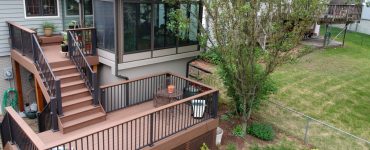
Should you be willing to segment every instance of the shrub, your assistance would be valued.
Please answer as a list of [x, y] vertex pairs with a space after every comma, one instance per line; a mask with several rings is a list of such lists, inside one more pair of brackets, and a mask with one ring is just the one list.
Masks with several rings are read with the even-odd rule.
[[267, 124], [259, 123], [252, 123], [252, 124], [248, 129], [248, 133], [251, 134], [251, 135], [263, 140], [270, 141], [274, 139], [275, 135], [275, 133], [271, 125]]
[[234, 143], [229, 143], [228, 145], [227, 143], [226, 150], [237, 150], [236, 144]]
[[210, 63], [218, 65], [216, 64], [219, 64], [221, 61], [221, 57], [216, 51], [216, 50], [211, 49], [209, 50], [208, 50], [202, 53], [200, 56], [201, 59]]
[[233, 130], [232, 133], [234, 136], [243, 137], [244, 137], [246, 133], [245, 134], [245, 130], [242, 125], [236, 125]]

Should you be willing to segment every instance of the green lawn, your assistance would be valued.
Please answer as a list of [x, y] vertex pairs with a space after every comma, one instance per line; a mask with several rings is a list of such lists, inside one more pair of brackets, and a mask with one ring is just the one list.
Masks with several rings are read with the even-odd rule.
[[[300, 58], [296, 62], [283, 65], [271, 76], [279, 88], [278, 92], [272, 96], [272, 100], [279, 102], [299, 111], [349, 132], [359, 136], [370, 141], [370, 36], [351, 32], [347, 34], [345, 47], [337, 48], [330, 48], [321, 50], [317, 50], [307, 55]], [[338, 29], [332, 29], [334, 37], [340, 30]]]

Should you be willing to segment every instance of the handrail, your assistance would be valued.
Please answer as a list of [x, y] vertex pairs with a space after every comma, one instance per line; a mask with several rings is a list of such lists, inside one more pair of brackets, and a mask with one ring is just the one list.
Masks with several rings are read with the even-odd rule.
[[18, 28], [27, 32], [31, 34], [35, 34], [36, 32], [28, 28], [22, 26], [10, 21], [6, 21], [6, 23], [10, 24]]
[[17, 144], [20, 149], [30, 149], [35, 150], [44, 149], [45, 144], [43, 142], [39, 137], [29, 126], [18, 114], [12, 107], [7, 107], [5, 108], [6, 112], [3, 124], [1, 127], [3, 140], [3, 146], [4, 146], [8, 143], [6, 142], [11, 142]]
[[[7, 22], [9, 27], [9, 33], [11, 40], [11, 47], [16, 50], [21, 52], [25, 56], [31, 59], [34, 63], [37, 69], [40, 74], [41, 79], [44, 85], [47, 89], [47, 91], [50, 97], [50, 102], [53, 101], [53, 106], [55, 104], [58, 106], [52, 107], [56, 109], [51, 110], [54, 118], [51, 120], [57, 120], [57, 114], [63, 115], [61, 100], [61, 96], [60, 81], [54, 74], [50, 65], [44, 53], [42, 48], [39, 43], [36, 34], [36, 32], [31, 30], [27, 28], [12, 22]], [[54, 131], [58, 130], [58, 125], [56, 122], [52, 122]]]
[[98, 84], [97, 73], [93, 71], [93, 70], [87, 60], [84, 53], [82, 51], [80, 45], [75, 38], [71, 30], [69, 30], [68, 33], [68, 40], [69, 54], [71, 59], [77, 67], [77, 69], [80, 73], [81, 76], [89, 90], [93, 97], [94, 101], [94, 105], [99, 105], [99, 89], [100, 91]]
[[[216, 109], [216, 110], [211, 110], [215, 112], [213, 112], [210, 117], [212, 118], [216, 118], [217, 116], [217, 104], [218, 105], [216, 96], [218, 96], [218, 90], [211, 90], [204, 92], [175, 102], [162, 106], [149, 110], [143, 112], [132, 116], [128, 116], [126, 119], [117, 121], [110, 124], [103, 125], [103, 129], [92, 129], [89, 133], [83, 134], [78, 135], [74, 140], [67, 139], [63, 139], [57, 142], [51, 143], [47, 145], [47, 149], [50, 149], [60, 147], [69, 147], [65, 145], [74, 141], [81, 140], [81, 142], [84, 137], [92, 137], [92, 135], [100, 133], [110, 129], [132, 121], [138, 119], [146, 117], [148, 118], [156, 113], [158, 113], [161, 111], [168, 111], [177, 107], [182, 104], [186, 104], [186, 103], [191, 101], [192, 100], [201, 98], [205, 96], [212, 96], [213, 107], [212, 105], [210, 109]], [[164, 138], [158, 139], [157, 137], [155, 141], [154, 139], [151, 144]], [[200, 122], [205, 121], [202, 118]], [[150, 123], [155, 124], [154, 122], [150, 122]], [[184, 129], [188, 128], [189, 127], [185, 127]], [[74, 144], [69, 144], [72, 145]], [[151, 145], [146, 145], [149, 146]]]
[[84, 55], [88, 56], [88, 55], [92, 56], [96, 56], [97, 54], [97, 44], [96, 29], [94, 28], [77, 28], [75, 29], [68, 29], [67, 32], [73, 33], [76, 42], [78, 42], [78, 46], [79, 46]]

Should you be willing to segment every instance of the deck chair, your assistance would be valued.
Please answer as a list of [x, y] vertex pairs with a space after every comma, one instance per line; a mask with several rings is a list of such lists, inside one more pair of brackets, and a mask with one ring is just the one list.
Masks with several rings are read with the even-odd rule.
[[201, 119], [205, 116], [204, 115], [206, 108], [206, 100], [202, 100], [196, 99], [191, 101], [192, 107], [193, 117], [196, 119]]

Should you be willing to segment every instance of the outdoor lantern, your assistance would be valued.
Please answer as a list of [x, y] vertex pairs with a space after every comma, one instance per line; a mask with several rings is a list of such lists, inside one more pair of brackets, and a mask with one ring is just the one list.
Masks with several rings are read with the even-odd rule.
[[203, 118], [205, 110], [206, 104], [206, 100], [200, 100], [196, 99], [191, 101], [192, 106], [193, 116], [194, 118], [199, 119]]

